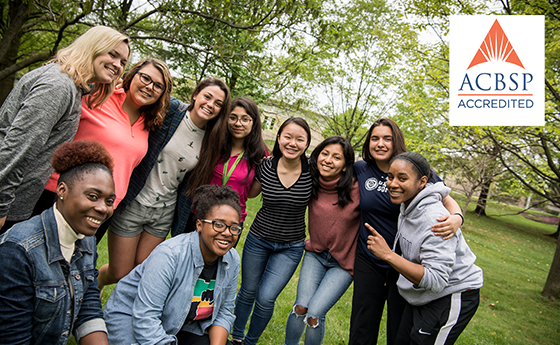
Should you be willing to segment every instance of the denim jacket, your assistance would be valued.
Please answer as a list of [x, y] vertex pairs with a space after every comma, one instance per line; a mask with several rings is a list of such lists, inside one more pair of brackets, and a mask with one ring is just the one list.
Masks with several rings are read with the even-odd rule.
[[[69, 265], [64, 258], [60, 248], [57, 225], [52, 207], [40, 215], [15, 225], [0, 237], [0, 260], [2, 267], [0, 271], [0, 344], [56, 344], [65, 345], [73, 329], [76, 340], [94, 331], [106, 331], [102, 313], [97, 280], [96, 258], [97, 258], [95, 237], [86, 237], [75, 242], [75, 250]], [[72, 282], [73, 300], [68, 281]]]
[[157, 247], [144, 262], [119, 281], [105, 307], [105, 316], [110, 344], [119, 345], [142, 344], [176, 344], [177, 340], [175, 336], [181, 329], [201, 336], [210, 326], [219, 325], [229, 331], [235, 319], [233, 312], [240, 261], [239, 256], [233, 248], [219, 260], [214, 293], [214, 310], [210, 319], [184, 324], [191, 306], [195, 283], [204, 267], [204, 262], [200, 249], [198, 232], [190, 232], [167, 240]]

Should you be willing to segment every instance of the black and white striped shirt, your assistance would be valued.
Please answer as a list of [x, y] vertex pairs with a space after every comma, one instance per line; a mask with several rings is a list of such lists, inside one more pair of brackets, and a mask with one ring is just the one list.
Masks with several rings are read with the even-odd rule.
[[311, 195], [312, 187], [312, 182], [307, 160], [303, 155], [302, 158], [302, 171], [298, 179], [291, 187], [287, 188], [283, 186], [277, 174], [278, 158], [274, 157], [270, 159], [265, 160], [261, 165], [257, 166], [255, 178], [262, 184], [262, 195], [263, 203], [255, 218], [250, 230], [256, 237], [273, 242], [284, 243], [292, 243], [305, 240], [305, 212]]

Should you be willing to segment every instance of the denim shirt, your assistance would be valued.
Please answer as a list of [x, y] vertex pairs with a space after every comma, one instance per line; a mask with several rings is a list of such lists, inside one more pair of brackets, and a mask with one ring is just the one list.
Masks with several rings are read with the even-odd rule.
[[211, 326], [220, 325], [229, 332], [235, 318], [233, 311], [236, 293], [240, 259], [235, 249], [228, 251], [219, 261], [214, 292], [214, 308], [211, 318], [184, 324], [192, 302], [195, 284], [204, 267], [204, 262], [200, 249], [198, 232], [191, 232], [168, 239], [157, 247], [144, 262], [119, 281], [105, 307], [105, 318], [108, 330], [109, 343], [116, 345], [145, 344], [177, 344], [176, 334], [181, 330], [201, 335]]
[[[56, 222], [52, 207], [40, 215], [15, 225], [0, 237], [0, 261], [3, 265], [0, 274], [0, 344], [56, 344], [65, 345], [73, 329], [76, 340], [94, 331], [106, 331], [102, 313], [97, 280], [96, 258], [97, 258], [95, 237], [87, 237], [76, 241], [75, 248], [70, 265], [64, 258], [61, 252]], [[72, 283], [73, 297], [69, 285], [69, 279]]]

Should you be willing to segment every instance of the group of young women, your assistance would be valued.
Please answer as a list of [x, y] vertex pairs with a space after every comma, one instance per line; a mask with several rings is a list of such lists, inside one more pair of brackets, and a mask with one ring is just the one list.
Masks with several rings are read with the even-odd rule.
[[[11, 268], [0, 272], [0, 323], [5, 331], [0, 343], [48, 343], [65, 344], [72, 330], [80, 344], [130, 344], [134, 343], [225, 344], [231, 329], [232, 344], [256, 344], [273, 315], [275, 301], [293, 275], [303, 255], [296, 300], [286, 322], [285, 344], [298, 344], [305, 331], [305, 344], [322, 344], [327, 313], [354, 281], [350, 336], [350, 344], [376, 344], [385, 301], [388, 305], [387, 344], [409, 344], [419, 336], [431, 343], [452, 344], [476, 311], [482, 274], [459, 229], [463, 221], [460, 208], [421, 155], [406, 155], [405, 141], [398, 126], [389, 119], [379, 119], [370, 128], [361, 154], [364, 160], [355, 162], [352, 146], [344, 137], [328, 137], [306, 158], [312, 134], [304, 118], [290, 118], [279, 127], [271, 157], [263, 141], [259, 109], [251, 98], [241, 97], [231, 101], [229, 89], [219, 78], [200, 81], [187, 104], [171, 97], [172, 81], [167, 65], [156, 59], [145, 59], [134, 65], [115, 89], [130, 54], [127, 37], [110, 28], [95, 26], [58, 54], [52, 62], [23, 76], [0, 109], [0, 218], [3, 234], [0, 238], [0, 258]], [[244, 241], [242, 261], [233, 249], [242, 233], [247, 199], [262, 194], [262, 204]], [[96, 271], [95, 235], [100, 239], [108, 225], [109, 262]], [[105, 285], [119, 282], [115, 288], [102, 314], [99, 296]], [[306, 241], [305, 214], [308, 206], [308, 237]], [[236, 294], [240, 264], [242, 285]], [[437, 317], [426, 317], [436, 307]], [[174, 238], [164, 241], [170, 230]]]

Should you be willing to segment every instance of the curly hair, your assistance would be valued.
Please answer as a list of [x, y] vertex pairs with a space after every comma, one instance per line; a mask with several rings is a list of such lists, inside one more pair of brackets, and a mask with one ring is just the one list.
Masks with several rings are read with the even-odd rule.
[[147, 65], [151, 65], [161, 73], [163, 78], [165, 89], [157, 101], [153, 104], [141, 107], [141, 112], [144, 117], [144, 126], [145, 130], [155, 130], [161, 127], [164, 118], [170, 105], [170, 99], [173, 83], [171, 74], [166, 64], [160, 60], [152, 58], [147, 58], [134, 65], [123, 77], [122, 87], [125, 91], [129, 91], [132, 80], [141, 69]]
[[241, 211], [238, 192], [234, 190], [229, 186], [205, 185], [196, 188], [195, 195], [192, 205], [192, 209], [196, 212], [195, 220], [200, 219], [205, 219], [212, 209], [217, 206], [227, 205], [233, 208], [237, 213], [240, 220], [241, 216]]
[[51, 164], [55, 171], [60, 174], [58, 183], [63, 182], [69, 185], [73, 184], [80, 177], [87, 173], [92, 173], [97, 170], [102, 170], [108, 172], [112, 177], [112, 173], [114, 165], [112, 157], [105, 147], [100, 143], [94, 140], [84, 139], [62, 144], [58, 147], [52, 158]]

